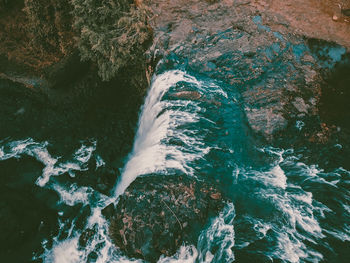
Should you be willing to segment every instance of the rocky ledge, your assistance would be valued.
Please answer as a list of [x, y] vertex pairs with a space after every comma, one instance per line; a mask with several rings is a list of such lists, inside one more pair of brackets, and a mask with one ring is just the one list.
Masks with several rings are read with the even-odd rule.
[[118, 163], [130, 150], [134, 137], [133, 131], [137, 121], [138, 111], [148, 86], [152, 69], [151, 62], [146, 59], [145, 53], [152, 38], [152, 31], [147, 22], [147, 8], [128, 0], [99, 1], [43, 0], [0, 0], [0, 138], [17, 138], [30, 137], [39, 141], [48, 140], [62, 146], [64, 151], [72, 151], [76, 144], [88, 138], [95, 138], [105, 153], [104, 160]]
[[144, 259], [155, 263], [161, 255], [169, 256], [174, 254], [183, 243], [196, 243], [199, 233], [210, 217], [217, 214], [224, 207], [224, 201], [219, 191], [212, 185], [206, 182], [202, 182], [185, 176], [169, 176], [148, 175], [139, 178], [131, 184], [124, 194], [121, 196], [115, 211], [115, 217], [111, 219], [110, 234], [116, 245], [129, 255], [138, 258]]
[[[154, 14], [153, 24], [155, 39], [153, 48], [155, 54], [165, 57], [165, 66], [169, 68], [182, 66], [186, 70], [192, 70], [226, 82], [239, 90], [242, 96], [242, 109], [252, 130], [271, 142], [285, 134], [287, 129], [302, 137], [295, 126], [298, 121], [306, 122], [311, 119], [319, 119], [320, 102], [326, 80], [323, 73], [329, 71], [336, 64], [345, 60], [346, 53], [350, 46], [350, 18], [342, 13], [343, 9], [350, 8], [349, 3], [344, 1], [311, 1], [238, 0], [206, 1], [202, 0], [178, 1], [153, 0], [149, 2]], [[323, 132], [323, 120], [319, 120], [313, 133], [309, 132], [306, 139], [317, 138], [312, 141], [323, 142], [326, 136], [316, 135]], [[336, 15], [337, 19], [332, 18]]]
[[[157, 70], [180, 69], [201, 74], [226, 83], [239, 91], [241, 95], [240, 104], [248, 125], [255, 134], [264, 141], [285, 143], [286, 147], [298, 147], [306, 142], [324, 144], [331, 136], [331, 122], [324, 123], [327, 119], [323, 114], [327, 109], [321, 107], [331, 89], [327, 88], [328, 79], [341, 63], [347, 63], [347, 53], [350, 46], [350, 29], [348, 17], [341, 15], [335, 21], [333, 17], [335, 1], [327, 1], [327, 4], [317, 5], [312, 0], [305, 4], [300, 1], [282, 1], [224, 0], [220, 1], [186, 0], [171, 1], [161, 0], [151, 0], [149, 4], [154, 14], [152, 21], [155, 39], [151, 51], [154, 56], [163, 59]], [[110, 230], [112, 238], [117, 246], [128, 255], [154, 262], [162, 255], [172, 256], [183, 242], [195, 243], [200, 229], [207, 221], [211, 214], [222, 208], [223, 203], [220, 193], [213, 187], [186, 177], [165, 177], [145, 176], [136, 180], [120, 198]], [[174, 93], [173, 97], [199, 100], [201, 95], [191, 92]], [[342, 83], [337, 92], [343, 90], [347, 83]]]

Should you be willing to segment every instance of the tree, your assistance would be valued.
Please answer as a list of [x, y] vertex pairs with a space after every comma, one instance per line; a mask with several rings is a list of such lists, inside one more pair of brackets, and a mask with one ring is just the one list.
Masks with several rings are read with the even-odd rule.
[[144, 59], [144, 53], [150, 40], [152, 39], [152, 31], [147, 21], [150, 13], [148, 9], [143, 5], [136, 7], [131, 0], [70, 0], [74, 8], [72, 13], [73, 15], [74, 27], [79, 37], [78, 42], [78, 46], [83, 60], [90, 60], [96, 63], [98, 67], [98, 72], [101, 78], [106, 81], [114, 77], [122, 67], [143, 63]]
[[24, 12], [26, 13], [28, 21], [28, 31], [31, 35], [32, 39], [32, 46], [37, 50], [44, 50], [50, 52], [58, 52], [62, 54], [65, 54], [69, 52], [70, 48], [73, 44], [72, 29], [72, 21], [71, 12], [73, 9], [69, 1], [70, 0], [24, 0]]

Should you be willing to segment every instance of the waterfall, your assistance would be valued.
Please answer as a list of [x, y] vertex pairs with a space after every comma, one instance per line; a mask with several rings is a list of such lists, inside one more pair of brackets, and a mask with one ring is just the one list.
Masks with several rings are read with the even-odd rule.
[[[136, 136], [132, 152], [124, 168], [120, 179], [116, 188], [116, 196], [121, 195], [125, 190], [139, 175], [143, 175], [161, 172], [166, 173], [172, 170], [177, 170], [189, 175], [193, 175], [193, 170], [190, 165], [191, 161], [202, 157], [209, 150], [202, 141], [201, 135], [190, 131], [178, 129], [181, 126], [190, 123], [194, 124], [199, 121], [200, 117], [198, 113], [201, 109], [198, 105], [199, 101], [185, 100], [178, 100], [164, 99], [163, 97], [171, 88], [175, 88], [177, 84], [181, 83], [191, 84], [199, 93], [204, 84], [182, 71], [176, 70], [172, 70], [159, 75], [154, 76], [152, 84], [145, 101], [140, 117]], [[166, 143], [171, 139], [181, 141], [180, 145]], [[181, 91], [182, 87], [180, 84], [177, 88], [174, 93]]]

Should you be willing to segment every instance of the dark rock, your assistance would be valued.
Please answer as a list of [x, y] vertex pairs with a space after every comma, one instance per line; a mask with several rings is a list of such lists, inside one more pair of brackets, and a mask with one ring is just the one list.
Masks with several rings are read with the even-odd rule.
[[222, 208], [224, 203], [220, 192], [212, 185], [208, 183], [200, 182], [194, 179], [183, 176], [166, 176], [150, 175], [139, 178], [131, 184], [124, 194], [120, 198], [119, 202], [116, 208], [115, 217], [111, 223], [110, 230], [110, 234], [113, 240], [118, 247], [130, 256], [144, 259], [155, 263], [162, 254], [168, 256], [174, 254], [183, 242], [196, 243], [200, 231], [207, 222], [210, 217], [215, 215]]
[[91, 262], [96, 262], [98, 258], [98, 254], [97, 253], [93, 251], [94, 252], [91, 252], [88, 256], [88, 261], [86, 262], [91, 263], [89, 262], [93, 263]]
[[78, 50], [76, 49], [66, 56], [59, 61], [59, 62], [52, 65], [44, 70], [44, 75], [46, 79], [51, 86], [55, 88], [63, 88], [67, 87], [71, 83], [75, 82], [78, 79], [88, 71], [89, 65], [87, 62], [82, 62], [80, 58]]
[[[252, 131], [270, 141], [274, 141], [287, 132], [287, 128], [302, 118], [314, 120], [319, 114], [321, 87], [323, 81], [321, 72], [322, 64], [332, 66], [333, 60], [338, 60], [339, 54], [324, 63], [320, 63], [320, 59], [315, 53], [310, 43], [314, 39], [332, 41], [348, 48], [350, 47], [350, 37], [348, 24], [339, 18], [340, 23], [327, 23], [326, 27], [322, 21], [329, 21], [329, 1], [315, 5], [310, 2], [301, 6], [299, 1], [270, 1], [265, 5], [256, 4], [246, 0], [238, 1], [229, 0], [217, 1], [211, 5], [204, 1], [187, 1], [186, 6], [180, 1], [165, 2], [156, 0], [150, 2], [150, 6], [156, 15], [152, 21], [155, 33], [154, 52], [166, 55], [163, 61], [165, 69], [173, 68], [175, 64], [190, 72], [196, 72], [231, 85], [241, 93], [240, 102], [248, 124]], [[341, 47], [328, 42], [320, 47], [321, 58], [329, 57], [333, 48], [341, 51]], [[175, 94], [178, 98], [189, 99], [199, 99], [193, 94], [187, 92]], [[349, 7], [345, 4], [343, 11], [344, 16]], [[201, 94], [200, 100], [205, 99], [205, 94]], [[308, 16], [311, 12], [316, 16]], [[309, 17], [306, 21], [303, 16]]]
[[89, 229], [91, 228], [84, 230], [82, 234], [80, 235], [79, 240], [79, 245], [80, 249], [84, 249], [91, 241], [91, 240], [94, 236], [96, 232], [94, 229]]
[[[252, 130], [270, 140], [274, 139], [274, 135], [278, 132], [285, 129], [293, 117], [301, 114], [312, 115], [316, 112], [316, 107], [308, 103], [311, 97], [317, 102], [319, 89], [319, 75], [314, 71], [316, 60], [309, 54], [304, 38], [289, 33], [286, 27], [280, 26], [282, 21], [276, 20], [265, 14], [257, 15], [255, 7], [235, 1], [219, 1], [210, 7], [203, 1], [189, 1], [188, 6], [181, 6], [176, 0], [166, 7], [161, 4], [152, 6], [155, 12], [161, 14], [156, 18], [155, 27], [155, 35], [159, 49], [164, 48], [163, 42], [170, 38], [168, 49], [172, 52], [164, 61], [170, 67], [174, 66], [169, 60], [183, 65], [191, 71], [201, 73], [209, 77], [223, 81], [233, 86], [241, 93], [242, 109]], [[195, 94], [190, 91], [182, 91], [170, 95], [182, 99], [203, 100], [201, 94]], [[173, 21], [173, 26], [165, 31], [165, 24]], [[187, 12], [189, 5], [192, 11]], [[184, 12], [178, 12], [179, 8]], [[218, 17], [222, 18], [218, 23]], [[209, 8], [210, 12], [206, 13]]]
[[109, 220], [110, 219], [114, 216], [115, 211], [115, 207], [113, 203], [110, 204], [103, 209], [102, 210], [101, 212], [104, 217]]
[[116, 180], [119, 176], [120, 175], [118, 170], [107, 167], [101, 167], [96, 171], [95, 176], [99, 177], [98, 178], [96, 187], [98, 191], [105, 194], [109, 194], [110, 190], [114, 187]]

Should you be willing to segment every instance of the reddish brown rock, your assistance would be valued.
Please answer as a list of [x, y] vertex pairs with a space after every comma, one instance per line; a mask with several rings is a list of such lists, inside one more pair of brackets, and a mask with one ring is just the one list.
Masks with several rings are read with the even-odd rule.
[[195, 91], [182, 91], [178, 92], [171, 94], [171, 97], [173, 97], [181, 99], [195, 100], [199, 100], [201, 98], [201, 94], [199, 92]]
[[200, 230], [208, 221], [210, 217], [216, 215], [218, 211], [223, 208], [224, 202], [221, 193], [211, 184], [183, 176], [162, 176], [150, 175], [136, 179], [121, 197], [115, 211], [115, 218], [111, 220], [110, 234], [116, 245], [122, 250], [130, 256], [147, 260], [147, 261], [156, 262], [161, 254], [169, 256], [176, 252], [183, 242], [195, 244]]

